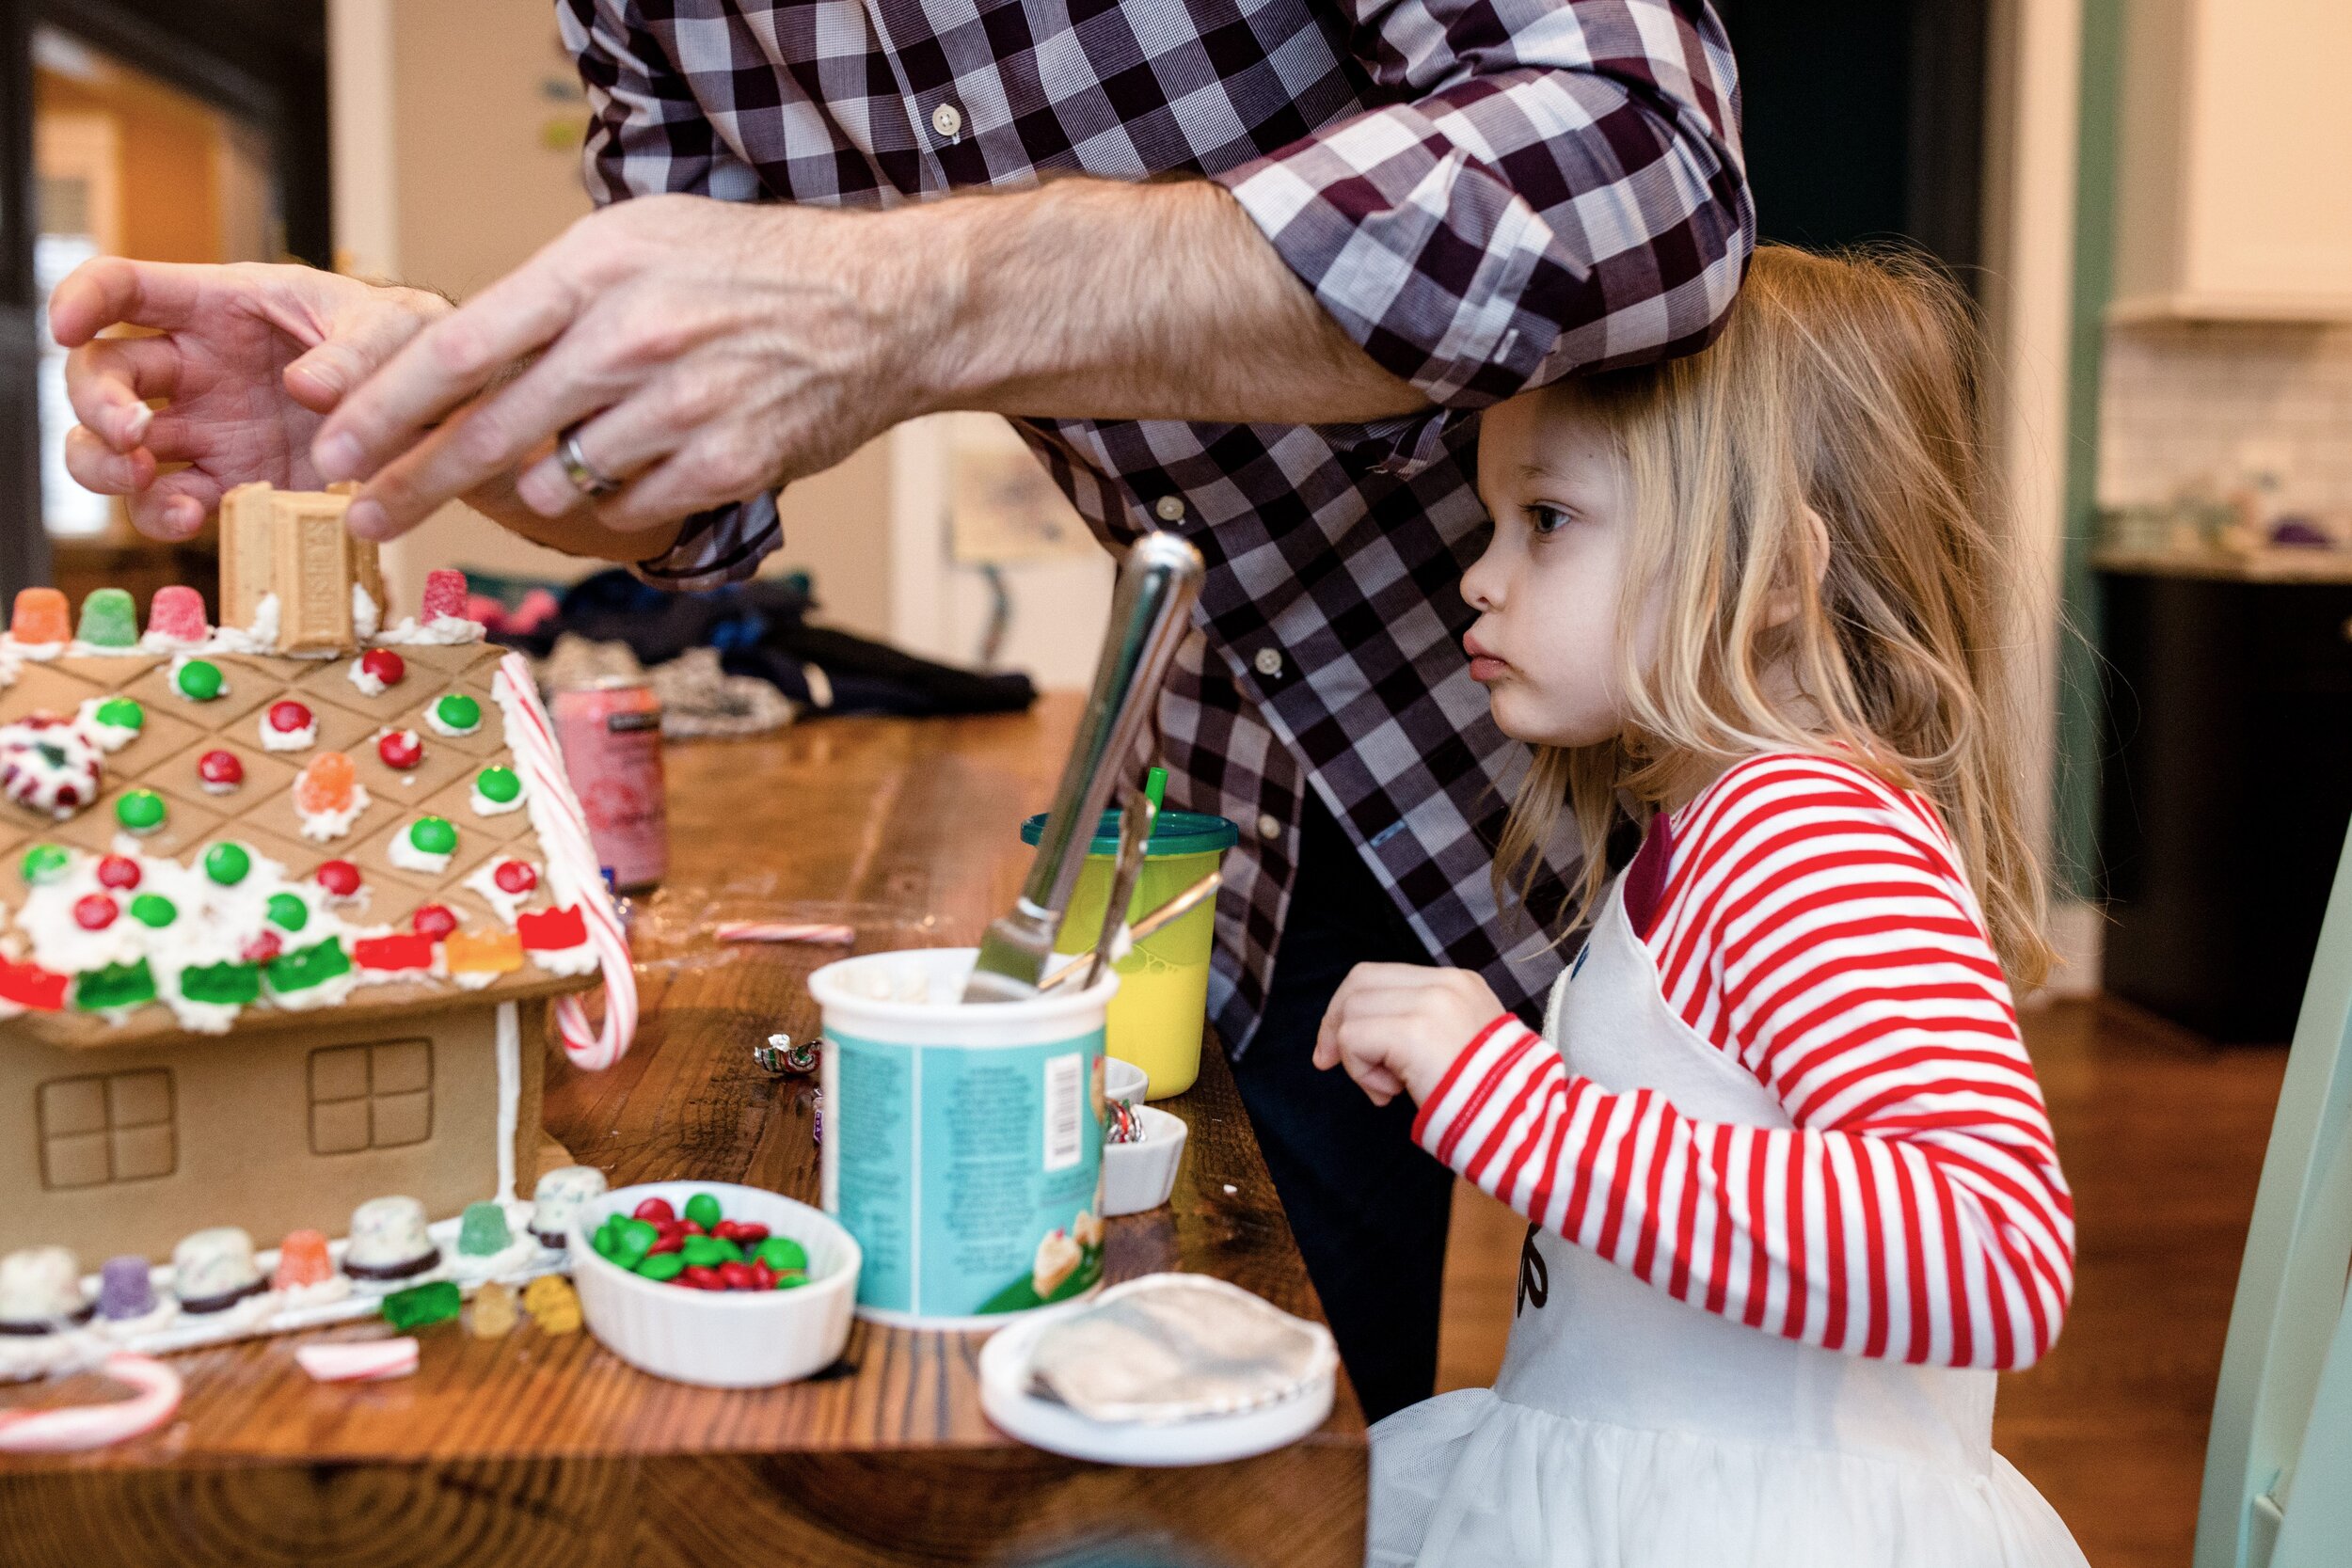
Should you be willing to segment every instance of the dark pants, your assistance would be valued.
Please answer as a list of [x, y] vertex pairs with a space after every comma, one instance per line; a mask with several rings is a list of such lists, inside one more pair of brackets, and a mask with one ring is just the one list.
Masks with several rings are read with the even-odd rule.
[[1319, 1073], [1311, 1061], [1316, 1034], [1331, 996], [1354, 964], [1370, 961], [1425, 963], [1431, 959], [1338, 824], [1311, 791], [1301, 834], [1299, 868], [1261, 1027], [1233, 1070], [1281, 1201], [1368, 1418], [1375, 1419], [1433, 1394], [1453, 1174], [1411, 1141], [1414, 1106], [1405, 1097], [1376, 1108], [1341, 1068]]

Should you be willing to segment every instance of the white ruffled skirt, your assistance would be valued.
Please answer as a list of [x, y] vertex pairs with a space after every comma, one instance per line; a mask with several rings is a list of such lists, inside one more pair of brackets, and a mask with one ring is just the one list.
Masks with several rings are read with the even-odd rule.
[[1447, 1394], [1399, 1412], [1373, 1428], [1370, 1568], [2086, 1568], [2085, 1559], [2061, 1520], [2027, 1481], [1996, 1453], [1983, 1471], [1792, 1446], [1772, 1446], [1683, 1431], [1645, 1429], [1550, 1413], [1476, 1389]]

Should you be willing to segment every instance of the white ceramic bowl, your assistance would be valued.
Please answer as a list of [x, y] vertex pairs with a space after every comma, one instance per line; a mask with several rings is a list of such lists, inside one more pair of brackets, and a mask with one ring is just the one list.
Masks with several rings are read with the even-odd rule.
[[[724, 1182], [670, 1181], [624, 1187], [582, 1205], [568, 1242], [585, 1324], [607, 1348], [638, 1370], [674, 1381], [720, 1387], [766, 1387], [808, 1376], [838, 1360], [850, 1333], [862, 1256], [854, 1238], [824, 1212], [773, 1192]], [[610, 1213], [629, 1214], [647, 1197], [666, 1198], [681, 1215], [689, 1199], [701, 1192], [717, 1198], [726, 1218], [756, 1223], [801, 1243], [810, 1257], [809, 1284], [788, 1291], [710, 1292], [647, 1280], [596, 1254], [590, 1240]]]
[[1105, 1055], [1105, 1096], [1111, 1101], [1129, 1100], [1140, 1104], [1146, 1100], [1150, 1075], [1144, 1069], [1120, 1058]]
[[1146, 1135], [1141, 1143], [1105, 1144], [1103, 1149], [1104, 1213], [1106, 1218], [1140, 1212], [1164, 1205], [1170, 1197], [1188, 1132], [1187, 1124], [1177, 1116], [1139, 1103], [1135, 1111]]

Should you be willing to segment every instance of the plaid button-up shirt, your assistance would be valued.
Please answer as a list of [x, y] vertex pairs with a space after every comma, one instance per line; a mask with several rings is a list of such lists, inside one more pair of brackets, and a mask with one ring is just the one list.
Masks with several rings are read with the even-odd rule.
[[[561, 0], [560, 21], [591, 98], [586, 176], [600, 201], [656, 192], [883, 207], [1073, 170], [1120, 180], [1193, 173], [1224, 184], [1336, 322], [1377, 361], [1429, 395], [1429, 413], [1356, 427], [1035, 419], [1016, 422], [1099, 536], [1117, 546], [1157, 526], [1179, 530], [1210, 565], [1201, 603], [1160, 712], [1171, 804], [1232, 817], [1245, 833], [1219, 902], [1212, 1014], [1232, 1047], [1246, 1048], [1265, 995], [1291, 891], [1306, 790], [1319, 789], [1435, 958], [1482, 972], [1507, 1006], [1526, 1011], [1559, 966], [1542, 933], [1501, 911], [1489, 886], [1492, 847], [1527, 752], [1497, 731], [1458, 644], [1472, 617], [1457, 590], [1488, 524], [1473, 487], [1477, 408], [1568, 372], [1688, 351], [1705, 343], [1735, 293], [1755, 228], [1741, 166], [1733, 63], [1720, 23], [1703, 0]], [[649, 579], [693, 587], [748, 575], [779, 534], [772, 497], [695, 518], [669, 554], [640, 568]]]

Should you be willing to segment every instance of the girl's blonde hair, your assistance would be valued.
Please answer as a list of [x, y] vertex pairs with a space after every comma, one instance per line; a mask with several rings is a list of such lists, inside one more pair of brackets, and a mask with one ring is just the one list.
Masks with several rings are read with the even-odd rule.
[[[2021, 810], [2029, 777], [2016, 650], [2022, 552], [2006, 529], [1978, 433], [1984, 351], [1965, 298], [1929, 262], [1900, 255], [1825, 256], [1760, 246], [1719, 341], [1695, 356], [1565, 381], [1537, 395], [1571, 400], [1613, 433], [1627, 461], [1635, 521], [1617, 640], [1629, 729], [1618, 739], [1579, 749], [1538, 748], [1497, 848], [1498, 888], [1526, 896], [1565, 804], [1572, 809], [1585, 854], [1573, 924], [1590, 917], [1606, 882], [1605, 842], [1625, 808], [1643, 818], [1740, 758], [1764, 750], [1834, 751], [1934, 801], [1957, 846], [1996, 951], [2014, 982], [2035, 985], [2048, 970], [2041, 869]], [[1654, 649], [1646, 669], [1637, 663], [1636, 622], [1656, 613]]]

